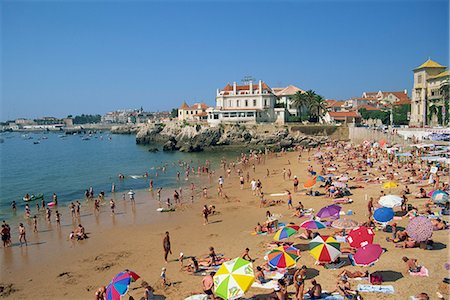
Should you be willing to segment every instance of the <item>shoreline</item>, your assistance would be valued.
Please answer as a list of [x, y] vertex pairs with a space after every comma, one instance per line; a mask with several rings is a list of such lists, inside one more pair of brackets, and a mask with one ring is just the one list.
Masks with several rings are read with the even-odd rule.
[[[27, 299], [32, 297], [29, 291], [33, 290], [33, 295], [48, 299], [87, 299], [92, 297], [98, 286], [107, 284], [114, 275], [127, 268], [141, 275], [142, 279], [153, 285], [157, 282], [161, 267], [167, 267], [168, 280], [180, 283], [165, 290], [157, 289], [155, 295], [165, 295], [167, 299], [183, 299], [192, 292], [201, 290], [201, 277], [190, 275], [179, 271], [180, 264], [172, 261], [182, 252], [187, 256], [193, 255], [200, 257], [208, 253], [208, 246], [214, 246], [217, 252], [229, 258], [240, 256], [245, 248], [249, 246], [251, 258], [256, 258], [255, 267], [264, 263], [263, 257], [267, 249], [265, 245], [272, 240], [273, 235], [261, 236], [250, 234], [258, 221], [263, 221], [266, 210], [282, 215], [282, 221], [301, 223], [308, 218], [293, 218], [285, 203], [267, 208], [259, 208], [259, 199], [252, 195], [248, 183], [241, 191], [237, 176], [233, 173], [229, 178], [225, 177], [225, 192], [229, 200], [217, 198], [215, 189], [209, 189], [210, 196], [207, 200], [201, 199], [172, 213], [160, 213], [149, 220], [150, 214], [154, 209], [151, 195], [145, 191], [136, 196], [136, 214], [132, 212], [129, 203], [117, 203], [118, 212], [115, 225], [106, 206], [99, 217], [99, 225], [84, 225], [91, 236], [88, 240], [72, 243], [66, 240], [67, 226], [63, 226], [61, 232], [54, 230], [47, 232], [48, 240], [43, 237], [27, 248], [14, 247], [5, 251], [1, 260], [5, 270], [1, 283], [14, 283], [18, 291], [10, 295], [11, 299]], [[429, 252], [419, 249], [402, 250], [394, 248], [384, 240], [388, 233], [376, 232], [376, 242], [389, 249], [369, 271], [389, 272], [386, 274], [402, 274], [404, 267], [400, 259], [405, 253], [425, 264], [430, 271], [430, 277], [413, 278], [404, 275], [384, 284], [392, 284], [396, 290], [395, 294], [381, 299], [403, 299], [423, 291], [434, 296], [437, 284], [447, 273], [443, 267], [443, 260], [448, 259], [447, 249], [443, 248]], [[301, 186], [306, 179], [306, 168], [309, 163], [318, 168], [317, 161], [308, 158], [305, 150], [300, 163], [296, 162], [298, 152], [289, 152], [283, 155], [277, 154], [267, 158], [261, 165], [256, 165], [256, 173], [249, 169], [250, 177], [260, 178], [266, 195], [283, 192], [286, 188], [292, 190], [292, 181], [282, 179], [281, 170], [291, 168], [293, 175], [299, 176]], [[343, 206], [344, 211], [353, 210], [352, 218], [358, 221], [367, 220], [365, 195], [376, 196], [380, 190], [379, 184], [364, 184], [365, 188], [354, 190], [353, 203]], [[326, 291], [334, 289], [337, 274], [342, 270], [326, 270], [314, 264], [314, 260], [307, 251], [303, 251], [298, 265], [304, 264], [317, 272], [316, 278]], [[295, 205], [299, 200], [308, 208], [318, 209], [330, 203], [330, 198], [305, 196], [300, 193], [293, 193]], [[170, 262], [166, 265], [163, 260], [162, 239], [165, 231], [170, 231], [173, 254], [169, 256]], [[220, 214], [211, 217], [209, 225], [202, 226], [201, 208], [203, 204], [215, 205]], [[139, 300], [143, 291], [137, 282], [131, 285], [130, 295]], [[434, 232], [433, 240], [447, 244], [448, 236], [446, 231]], [[263, 295], [272, 291], [252, 288], [246, 295]], [[364, 299], [380, 299], [380, 294], [363, 294]], [[214, 186], [222, 170], [218, 168], [210, 184]], [[307, 241], [294, 239], [296, 244], [307, 245]], [[346, 266], [345, 269], [360, 270], [365, 268]], [[265, 178], [266, 168], [270, 170], [270, 178]], [[405, 228], [407, 220], [403, 220], [398, 223]], [[97, 221], [86, 215], [91, 224]], [[422, 200], [411, 199], [414, 205]], [[311, 281], [306, 280], [308, 289]], [[333, 232], [327, 229], [324, 234]], [[29, 236], [34, 235], [28, 230]]]

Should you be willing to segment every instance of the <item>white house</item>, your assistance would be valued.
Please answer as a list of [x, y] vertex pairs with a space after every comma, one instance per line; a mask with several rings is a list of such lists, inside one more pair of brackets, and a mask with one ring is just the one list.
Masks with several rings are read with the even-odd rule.
[[[299, 109], [294, 105], [293, 101], [293, 97], [297, 92], [304, 93], [305, 93], [305, 91], [295, 86], [291, 85], [288, 86], [283, 88], [274, 88], [272, 89], [274, 93], [278, 98], [278, 103], [279, 103], [283, 104], [288, 111], [290, 115], [297, 116], [301, 115], [300, 114], [300, 109]], [[303, 111], [305, 111], [305, 108], [303, 108]]]
[[284, 123], [285, 119], [285, 108], [275, 108], [277, 97], [272, 90], [267, 84], [260, 80], [257, 85], [250, 81], [248, 85], [237, 85], [235, 81], [233, 85], [227, 84], [222, 90], [218, 89], [216, 95], [216, 107], [207, 109], [208, 117], [207, 122], [212, 125], [217, 125], [221, 123], [246, 123], [271, 122]]
[[203, 121], [207, 120], [207, 112], [206, 112], [209, 107], [209, 106], [204, 103], [195, 103], [191, 106], [188, 106], [186, 102], [183, 102], [179, 109], [178, 110], [178, 120], [181, 121], [189, 120], [190, 121]]

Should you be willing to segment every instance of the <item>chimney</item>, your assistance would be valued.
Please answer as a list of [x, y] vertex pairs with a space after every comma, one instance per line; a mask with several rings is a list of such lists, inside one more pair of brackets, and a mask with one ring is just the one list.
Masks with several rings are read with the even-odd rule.
[[236, 95], [236, 82], [233, 82], [233, 94]]
[[252, 80], [250, 80], [249, 85], [250, 94], [253, 94], [253, 84]]
[[263, 81], [259, 80], [259, 93], [262, 94], [262, 82]]

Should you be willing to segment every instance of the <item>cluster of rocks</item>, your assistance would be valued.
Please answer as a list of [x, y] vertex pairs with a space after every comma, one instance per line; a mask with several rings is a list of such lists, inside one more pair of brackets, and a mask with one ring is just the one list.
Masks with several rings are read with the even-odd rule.
[[136, 135], [136, 144], [152, 145], [155, 144], [163, 145], [163, 151], [198, 152], [220, 146], [239, 146], [248, 147], [252, 149], [261, 149], [268, 148], [275, 149], [288, 148], [297, 145], [313, 147], [328, 141], [328, 137], [324, 136], [313, 136], [305, 135], [299, 132], [290, 133], [287, 128], [281, 127], [279, 128], [273, 127], [272, 130], [263, 131], [257, 126], [252, 126], [248, 128], [242, 125], [229, 125], [214, 127], [210, 127], [206, 125], [183, 125], [172, 123], [168, 124], [153, 124], [144, 126], [139, 129]]

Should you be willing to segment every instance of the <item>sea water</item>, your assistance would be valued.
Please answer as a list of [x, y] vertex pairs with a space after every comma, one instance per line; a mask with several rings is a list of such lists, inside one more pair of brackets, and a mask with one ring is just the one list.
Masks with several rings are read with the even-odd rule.
[[[195, 168], [209, 160], [216, 167], [221, 158], [235, 158], [240, 151], [215, 151], [196, 153], [166, 152], [162, 151], [154, 152], [148, 152], [149, 147], [136, 144], [134, 135], [116, 135], [105, 132], [88, 135], [66, 135], [62, 133], [13, 133], [7, 132], [0, 135], [4, 142], [0, 144], [0, 218], [6, 218], [12, 214], [11, 201], [16, 201], [18, 207], [26, 205], [22, 199], [26, 193], [36, 195], [43, 192], [46, 203], [51, 202], [53, 193], [57, 194], [59, 203], [64, 203], [83, 198], [85, 190], [92, 187], [96, 196], [102, 191], [109, 193], [113, 182], [117, 192], [125, 193], [130, 189], [148, 189], [150, 179], [154, 180], [154, 187], [181, 186], [177, 180], [176, 171], [180, 172], [181, 182], [185, 176], [184, 168], [179, 166], [180, 161], [188, 162]], [[119, 174], [124, 174], [125, 180], [119, 180]], [[166, 164], [166, 172], [160, 169]], [[35, 202], [29, 202], [31, 207], [35, 206]], [[144, 173], [148, 173], [148, 177], [144, 177]]]

